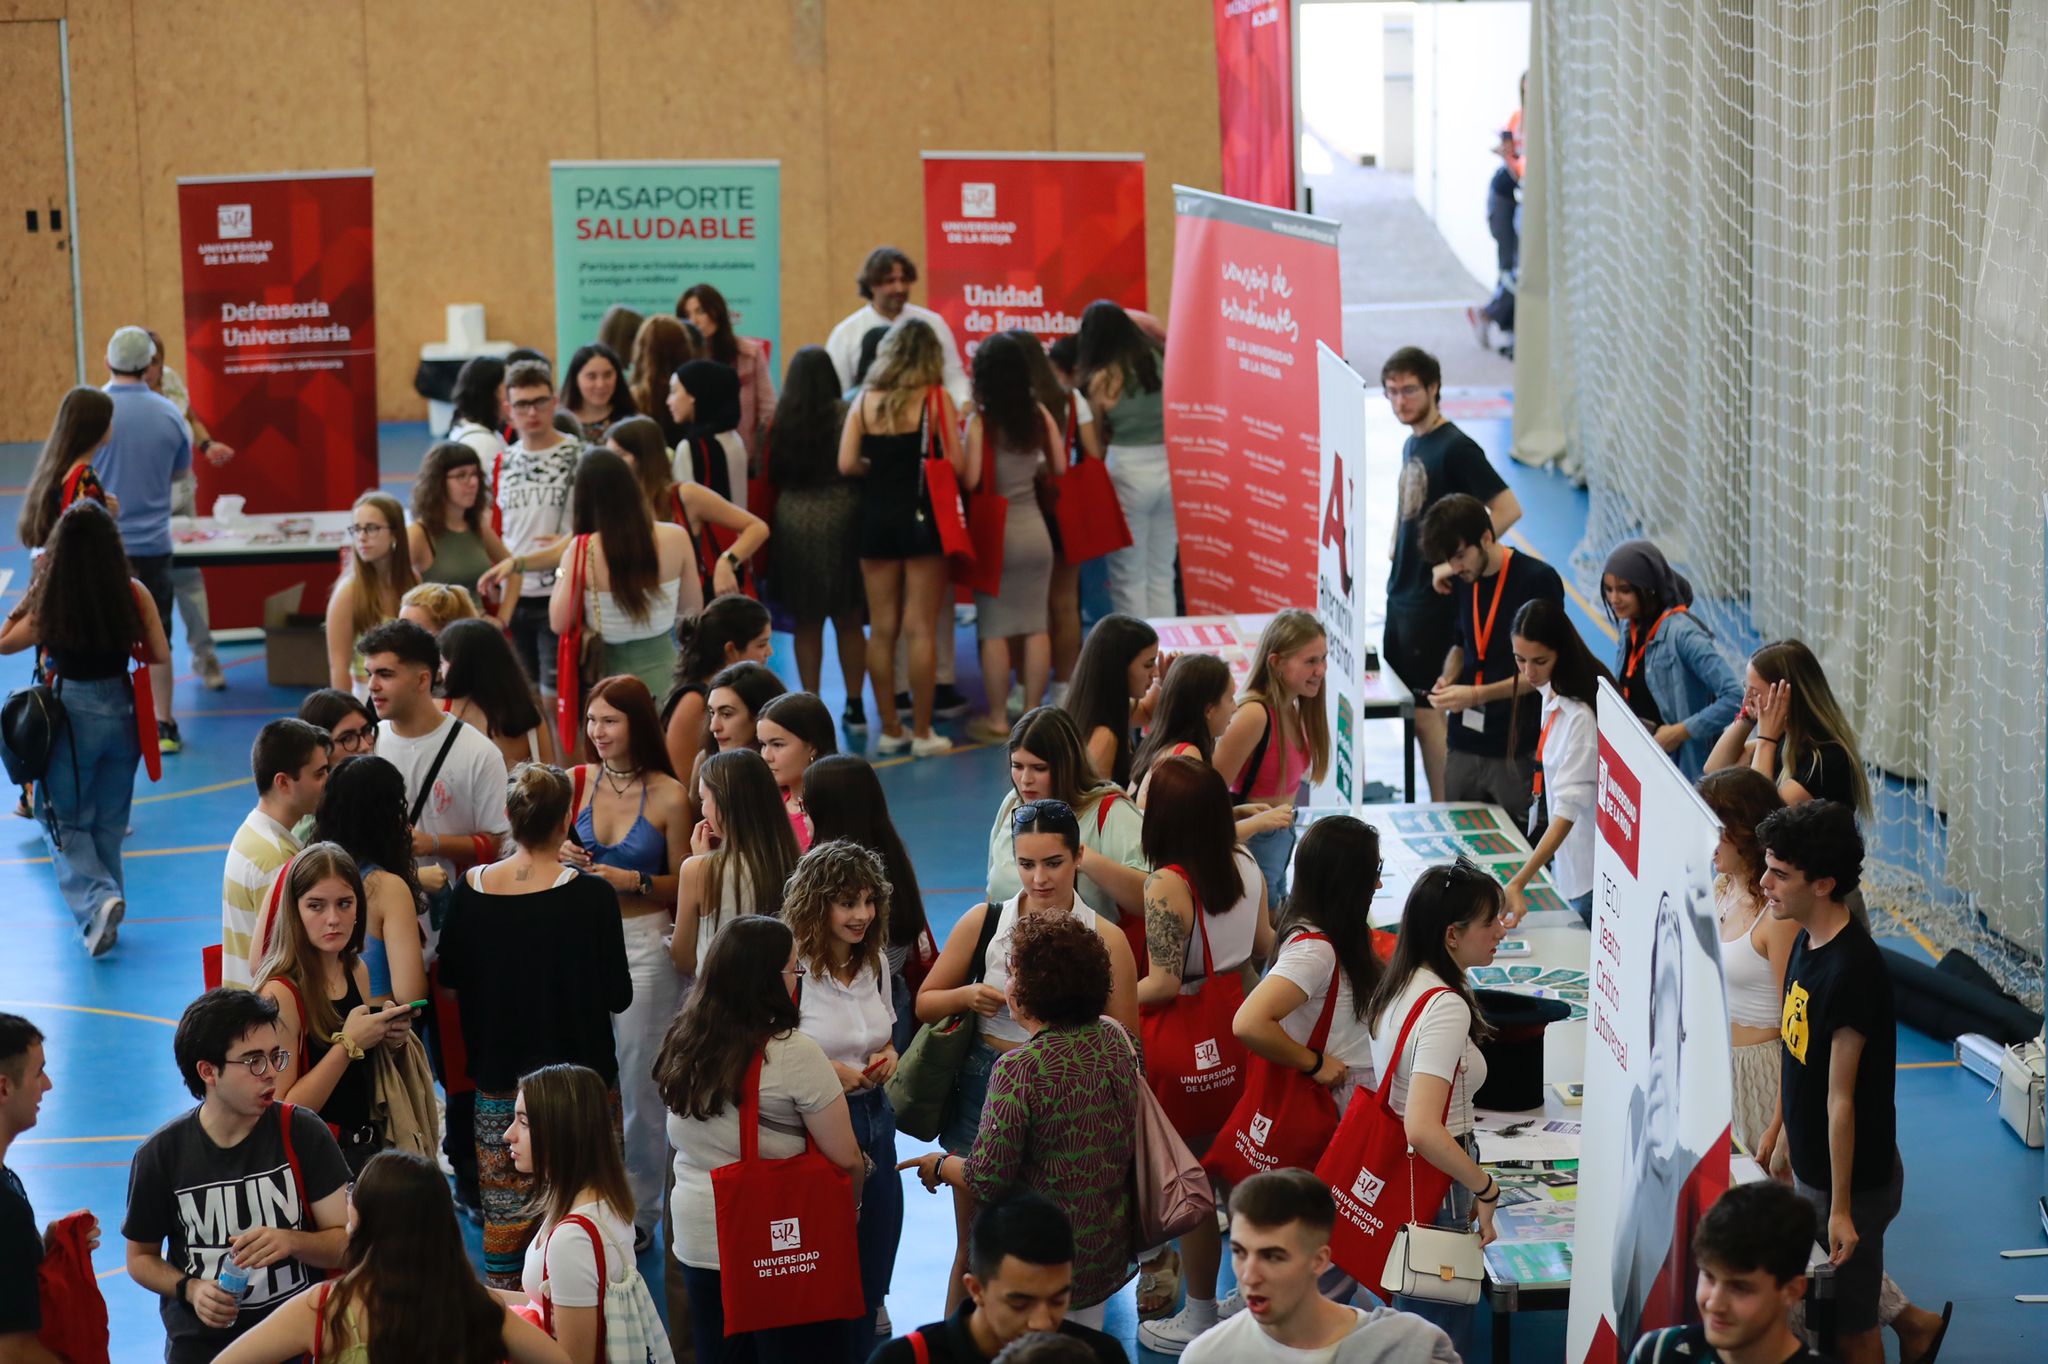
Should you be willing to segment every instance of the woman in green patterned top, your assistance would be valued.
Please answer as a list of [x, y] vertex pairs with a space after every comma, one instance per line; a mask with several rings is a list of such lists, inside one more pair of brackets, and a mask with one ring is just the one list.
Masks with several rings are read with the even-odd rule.
[[1133, 1276], [1134, 1205], [1130, 1180], [1136, 1141], [1134, 1104], [1145, 1077], [1132, 1039], [1119, 1024], [1102, 1016], [1110, 998], [1110, 954], [1095, 929], [1071, 916], [1033, 916], [1020, 920], [1012, 937], [1006, 994], [1011, 1013], [1033, 1036], [995, 1061], [976, 1142], [968, 1156], [932, 1153], [908, 1162], [931, 1192], [944, 1183], [970, 1191], [984, 1204], [1020, 1187], [1044, 1195], [1060, 1207], [1073, 1226], [1076, 1254], [1070, 1320], [1100, 1328], [1103, 1304]]

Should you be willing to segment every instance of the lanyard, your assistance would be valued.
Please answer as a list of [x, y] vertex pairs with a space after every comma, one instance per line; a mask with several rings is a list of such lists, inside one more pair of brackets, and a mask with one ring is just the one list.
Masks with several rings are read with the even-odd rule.
[[[1631, 685], [1646, 651], [1665, 621], [1674, 614], [1688, 612], [1688, 607], [1682, 605], [1665, 609], [1655, 621], [1640, 645], [1629, 652], [1621, 683], [1621, 690], [1625, 699], [1629, 698]], [[1631, 640], [1635, 632], [1632, 624]]]
[[1533, 780], [1532, 796], [1539, 798], [1544, 794], [1544, 777], [1543, 758], [1548, 736], [1562, 712], [1560, 708], [1552, 712], [1549, 718], [1544, 721], [1539, 734], [1539, 740], [1535, 753], [1536, 769]]
[[1475, 662], [1475, 686], [1485, 685], [1484, 663], [1495, 624], [1499, 605], [1504, 592], [1506, 576], [1514, 551], [1510, 548], [1504, 548], [1491, 603], [1482, 628], [1479, 618], [1479, 586], [1476, 579], [1472, 586], [1473, 626], [1478, 658]]

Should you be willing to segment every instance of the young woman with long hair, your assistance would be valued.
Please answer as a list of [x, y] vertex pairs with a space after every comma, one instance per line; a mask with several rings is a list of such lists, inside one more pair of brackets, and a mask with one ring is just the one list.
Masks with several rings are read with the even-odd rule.
[[[633, 416], [611, 426], [606, 445], [628, 460], [655, 521], [681, 527], [690, 533], [696, 572], [686, 571], [679, 589], [678, 618], [698, 612], [707, 598], [739, 591], [738, 564], [744, 561], [742, 551], [753, 552], [770, 536], [766, 523], [696, 481], [676, 481], [672, 458], [658, 425], [648, 418]], [[722, 553], [706, 557], [707, 537], [715, 526], [732, 547], [731, 556]]]
[[1097, 300], [1084, 309], [1077, 337], [1077, 378], [1108, 435], [1106, 462], [1134, 543], [1108, 556], [1109, 590], [1116, 611], [1139, 618], [1172, 616], [1175, 612], [1174, 567], [1178, 544], [1163, 432], [1162, 350], [1121, 307], [1109, 300]]
[[[415, 573], [421, 583], [442, 583], [462, 588], [474, 599], [478, 594], [478, 579], [492, 563], [509, 557], [509, 551], [484, 512], [489, 502], [485, 486], [487, 474], [476, 448], [462, 441], [446, 440], [433, 444], [425, 454], [411, 495], [413, 520], [407, 531], [408, 554]], [[498, 617], [507, 620], [514, 594], [506, 593]]]
[[1010, 788], [998, 810], [989, 836], [987, 880], [990, 895], [999, 901], [1016, 895], [1023, 886], [1014, 857], [1011, 824], [1015, 811], [1027, 802], [1050, 799], [1065, 803], [1079, 819], [1081, 846], [1076, 866], [1080, 899], [1097, 914], [1123, 927], [1134, 956], [1143, 943], [1143, 885], [1151, 869], [1142, 852], [1142, 815], [1118, 787], [1099, 778], [1089, 763], [1073, 720], [1064, 709], [1046, 706], [1025, 714], [1013, 728], [1008, 742]]
[[1734, 718], [1743, 700], [1742, 684], [1712, 644], [1712, 633], [1689, 609], [1694, 597], [1691, 582], [1671, 567], [1660, 549], [1649, 540], [1628, 540], [1609, 554], [1602, 575], [1602, 597], [1610, 617], [1623, 627], [1613, 672], [1623, 698], [1690, 780], [1698, 781], [1715, 740]]
[[443, 662], [442, 688], [443, 709], [485, 734], [504, 756], [508, 771], [522, 762], [554, 763], [557, 757], [552, 725], [546, 724], [537, 697], [503, 631], [489, 621], [472, 619], [455, 621], [439, 633], [438, 644]]
[[[1466, 976], [1472, 967], [1489, 964], [1506, 929], [1500, 918], [1505, 898], [1499, 883], [1477, 865], [1463, 862], [1432, 867], [1418, 878], [1405, 905], [1397, 943], [1367, 1010], [1375, 1075], [1393, 1074], [1389, 1104], [1403, 1118], [1410, 1147], [1453, 1181], [1436, 1224], [1463, 1230], [1476, 1218], [1482, 1242], [1492, 1242], [1500, 1187], [1476, 1161], [1472, 1097], [1484, 1085], [1488, 1066], [1476, 1043], [1492, 1035]], [[1446, 1329], [1462, 1357], [1469, 1352], [1474, 1309], [1397, 1297], [1394, 1306], [1423, 1315]], [[1396, 1047], [1411, 1013], [1419, 1018], [1397, 1056]]]
[[373, 1067], [367, 1053], [376, 1046], [403, 1046], [413, 1016], [406, 1001], [374, 1006], [368, 971], [361, 958], [367, 923], [363, 882], [353, 858], [335, 843], [316, 843], [297, 853], [282, 872], [284, 908], [272, 930], [268, 952], [255, 977], [255, 988], [278, 1005], [280, 1046], [292, 1057], [277, 1073], [276, 1098], [314, 1110], [333, 1129], [350, 1171], [359, 1173], [372, 1155], [387, 1144], [373, 1114]]
[[378, 719], [366, 702], [343, 690], [321, 688], [310, 693], [300, 704], [295, 716], [328, 731], [333, 743], [335, 760], [373, 752]]
[[455, 415], [446, 437], [469, 445], [481, 458], [489, 484], [489, 500], [496, 502], [496, 461], [506, 448], [505, 380], [508, 362], [498, 357], [476, 356], [465, 362], [458, 373], [452, 400]]
[[[1022, 344], [1032, 376], [1032, 386], [1038, 401], [1052, 416], [1061, 435], [1058, 458], [1062, 475], [1079, 453], [1100, 461], [1105, 453], [1095, 416], [1085, 397], [1067, 383], [1052, 362], [1048, 347], [1034, 334], [1019, 328], [1002, 333]], [[1047, 697], [1052, 704], [1059, 704], [1072, 677], [1083, 639], [1079, 591], [1080, 563], [1068, 559], [1055, 534], [1055, 559], [1049, 586], [1049, 631], [1051, 650], [1051, 679]], [[1071, 336], [1061, 339], [1072, 345]]]
[[976, 593], [977, 621], [987, 712], [967, 725], [969, 738], [998, 743], [1008, 737], [1007, 702], [1013, 672], [1022, 686], [1025, 709], [1042, 704], [1051, 675], [1049, 604], [1054, 541], [1044, 516], [1034, 513], [1036, 485], [1055, 482], [1065, 470], [1060, 431], [1035, 393], [1027, 344], [1001, 333], [983, 340], [973, 359], [974, 407], [966, 431], [967, 485], [992, 488], [1018, 512], [1005, 518], [999, 593]]
[[[838, 1077], [818, 1043], [800, 1031], [801, 1013], [791, 993], [802, 972], [790, 927], [769, 915], [750, 915], [733, 922], [712, 944], [689, 1001], [671, 1025], [655, 1064], [655, 1078], [668, 1112], [668, 1139], [676, 1157], [670, 1215], [691, 1306], [696, 1358], [707, 1361], [731, 1357], [721, 1304], [720, 1264], [711, 1171], [740, 1159], [739, 1110], [750, 1071], [759, 1059], [759, 1156], [770, 1161], [801, 1155], [808, 1139], [860, 1189], [865, 1181], [865, 1162]], [[763, 1364], [791, 1364], [838, 1359], [874, 1343], [850, 1341], [846, 1323], [834, 1320], [755, 1333], [750, 1343]]]
[[369, 980], [365, 1000], [411, 1002], [428, 996], [420, 922], [424, 900], [415, 865], [404, 778], [391, 762], [373, 755], [345, 758], [331, 770], [315, 819], [313, 841], [333, 844], [353, 858], [365, 892], [360, 908], [365, 930], [360, 954]]
[[1114, 612], [1098, 621], [1083, 645], [1070, 688], [1061, 708], [1069, 712], [1083, 737], [1091, 764], [1098, 776], [1126, 788], [1132, 780], [1132, 732], [1149, 727], [1157, 705], [1161, 657], [1156, 631], [1143, 620]]
[[740, 415], [737, 431], [751, 456], [758, 450], [760, 434], [773, 422], [777, 412], [777, 400], [771, 368], [761, 342], [735, 334], [728, 305], [721, 292], [710, 284], [697, 284], [683, 291], [675, 310], [702, 336], [707, 357], [734, 370], [739, 380]]
[[748, 660], [729, 665], [711, 678], [706, 700], [706, 727], [702, 749], [703, 756], [739, 749], [760, 750], [758, 717], [765, 706], [788, 690], [780, 677], [761, 663]]
[[741, 917], [779, 912], [784, 886], [798, 859], [797, 845], [773, 775], [759, 753], [748, 747], [709, 755], [698, 765], [696, 798], [701, 814], [689, 837], [690, 856], [682, 863], [676, 923], [669, 947], [674, 968], [686, 977], [694, 974], [718, 935]]
[[[915, 998], [915, 1011], [921, 1022], [934, 1023], [971, 1011], [979, 1016], [977, 1040], [959, 1074], [940, 1141], [949, 1153], [963, 1156], [975, 1147], [992, 1071], [1001, 1055], [1030, 1041], [1031, 1031], [1014, 1016], [1004, 991], [1010, 980], [1011, 941], [1022, 921], [1043, 917], [1072, 917], [1092, 930], [1102, 941], [1110, 966], [1105, 1008], [1135, 1038], [1138, 1032], [1135, 962], [1123, 931], [1088, 907], [1076, 891], [1084, 856], [1083, 823], [1068, 802], [1036, 797], [1015, 807], [1003, 823], [1011, 844], [1009, 861], [1019, 889], [1006, 900], [971, 907], [959, 920]], [[949, 1277], [949, 1311], [959, 1303], [967, 1235], [978, 1200], [962, 1188], [954, 1197], [958, 1243], [954, 1273]], [[984, 926], [993, 918], [995, 925], [983, 951]]]
[[113, 947], [126, 906], [121, 854], [132, 804], [135, 765], [141, 757], [136, 701], [127, 670], [136, 650], [150, 664], [167, 664], [171, 656], [163, 625], [149, 592], [131, 577], [123, 542], [108, 508], [89, 498], [74, 502], [59, 518], [32, 573], [25, 594], [0, 631], [0, 655], [43, 646], [45, 678], [52, 678], [66, 711], [65, 734], [44, 778], [34, 784], [34, 810], [57, 875], [58, 889], [80, 928], [87, 952], [97, 958]]
[[606, 1081], [588, 1067], [555, 1063], [522, 1076], [507, 1137], [516, 1169], [532, 1178], [536, 1231], [525, 1251], [520, 1287], [526, 1301], [541, 1306], [557, 1343], [575, 1364], [604, 1364], [614, 1351], [659, 1364], [674, 1358], [647, 1286], [635, 1265], [634, 1194], [620, 1157]]
[[855, 1322], [854, 1341], [872, 1342], [876, 1315], [887, 1295], [903, 1222], [902, 1184], [896, 1169], [896, 1117], [885, 1087], [899, 1060], [893, 1040], [895, 1015], [886, 957], [887, 917], [891, 889], [878, 856], [857, 844], [833, 840], [813, 847], [799, 862], [789, 881], [781, 917], [794, 936], [801, 975], [796, 989], [801, 1031], [819, 1043], [845, 1091], [852, 1124], [869, 1172], [859, 1198], [858, 1241], [865, 1314]]
[[892, 992], [897, 1018], [896, 1044], [899, 1052], [908, 1046], [917, 1024], [911, 1002], [916, 988], [938, 956], [913, 865], [903, 841], [891, 821], [885, 793], [874, 768], [859, 755], [842, 754], [819, 758], [804, 771], [802, 795], [816, 844], [842, 839], [866, 848], [880, 857], [890, 888], [886, 954], [892, 976]]
[[448, 1182], [431, 1159], [393, 1149], [370, 1158], [349, 1190], [349, 1238], [338, 1276], [284, 1303], [217, 1356], [221, 1364], [279, 1364], [307, 1357], [343, 1364], [380, 1364], [384, 1361], [427, 1359], [456, 1364], [573, 1364], [557, 1343], [477, 1281], [465, 1251]]
[[633, 992], [632, 1003], [616, 1019], [627, 1166], [640, 1212], [639, 1230], [649, 1237], [657, 1220], [663, 1174], [662, 1111], [649, 1072], [664, 1029], [680, 1003], [683, 985], [666, 948], [690, 829], [687, 793], [670, 766], [650, 692], [637, 676], [620, 675], [604, 678], [592, 688], [584, 707], [587, 762], [568, 770], [573, 784], [583, 797], [573, 814], [572, 836], [562, 850], [564, 862], [601, 878], [616, 892]]
[[419, 582], [407, 547], [405, 513], [395, 497], [373, 490], [359, 496], [352, 510], [351, 549], [347, 571], [335, 583], [327, 608], [325, 625], [330, 687], [367, 696], [367, 677], [354, 642], [372, 627], [398, 618], [404, 594]]
[[[944, 349], [930, 324], [908, 315], [893, 325], [841, 432], [838, 472], [860, 483], [857, 546], [870, 620], [867, 660], [883, 728], [877, 752], [930, 756], [950, 750], [951, 740], [931, 731], [936, 681], [936, 638], [942, 612], [950, 603], [947, 571], [923, 464], [935, 445], [959, 475], [966, 471], [955, 408], [943, 389]], [[906, 641], [913, 726], [907, 735], [896, 712], [896, 647], [899, 633]]]
[[[1504, 919], [1511, 928], [1521, 919], [1528, 887], [1547, 866], [1558, 892], [1590, 928], [1594, 882], [1594, 845], [1593, 811], [1598, 759], [1597, 701], [1599, 680], [1613, 677], [1589, 651], [1561, 605], [1544, 597], [1526, 602], [1514, 616], [1511, 642], [1521, 684], [1538, 692], [1542, 699], [1529, 833], [1536, 841], [1531, 855], [1506, 884]], [[1521, 716], [1517, 707], [1510, 725], [1510, 751], [1516, 751], [1514, 732]]]
[[468, 590], [460, 586], [436, 582], [422, 582], [407, 591], [401, 599], [399, 618], [417, 624], [438, 638], [449, 625], [457, 621], [485, 618], [475, 599]]
[[671, 376], [666, 403], [677, 430], [675, 472], [679, 481], [695, 481], [739, 506], [747, 506], [750, 455], [737, 430], [742, 415], [739, 376], [729, 367], [708, 359], [695, 359], [676, 368]]
[[[1305, 610], [1293, 609], [1277, 613], [1262, 632], [1251, 674], [1236, 711], [1212, 758], [1240, 805], [1289, 810], [1301, 799], [1304, 782], [1320, 782], [1329, 767], [1331, 746], [1323, 684], [1327, 667], [1327, 638], [1319, 619]], [[1296, 836], [1291, 818], [1284, 826], [1259, 833], [1247, 844], [1266, 878], [1269, 896], [1277, 905], [1287, 896], [1286, 872]]]
[[768, 592], [793, 618], [796, 662], [801, 686], [814, 694], [821, 690], [824, 624], [830, 619], [847, 700], [841, 721], [851, 729], [865, 729], [866, 717], [862, 697], [865, 680], [864, 596], [856, 546], [860, 488], [837, 468], [837, 450], [847, 408], [832, 360], [822, 347], [806, 346], [793, 353], [786, 370], [783, 396], [762, 439], [768, 471], [779, 491], [774, 513], [781, 533], [772, 540]]
[[718, 595], [699, 612], [679, 621], [675, 631], [678, 643], [677, 661], [659, 714], [664, 727], [664, 740], [677, 775], [694, 788], [693, 767], [703, 750], [708, 725], [707, 702], [712, 680], [723, 670], [741, 662], [767, 663], [773, 651], [771, 618], [767, 609], [754, 599], [737, 594]]
[[1228, 665], [1215, 655], [1189, 653], [1175, 657], [1164, 672], [1151, 723], [1131, 760], [1129, 787], [1141, 810], [1146, 807], [1150, 772], [1157, 763], [1169, 757], [1190, 756], [1212, 765], [1217, 742], [1226, 731], [1236, 709], [1234, 681]]
[[624, 365], [615, 351], [600, 341], [578, 347], [565, 368], [558, 401], [560, 407], [574, 415], [583, 428], [585, 439], [594, 445], [605, 440], [609, 428], [615, 423], [636, 416], [637, 410], [627, 383]]
[[803, 774], [819, 758], [837, 754], [837, 743], [830, 713], [821, 700], [807, 692], [779, 694], [764, 704], [756, 717], [756, 733], [759, 749], [778, 784], [800, 854], [813, 844], [813, 830], [803, 804]]
[[[1146, 862], [1155, 868], [1145, 884], [1147, 969], [1136, 990], [1141, 1010], [1169, 1007], [1187, 985], [1244, 973], [1272, 954], [1273, 936], [1263, 878], [1254, 859], [1237, 841], [1230, 793], [1213, 767], [1192, 756], [1166, 758], [1153, 769], [1149, 803], [1144, 814], [1142, 847]], [[1186, 1307], [1174, 1317], [1140, 1327], [1147, 1345], [1184, 1346], [1215, 1322], [1215, 1287], [1223, 1246], [1212, 1219], [1179, 1238], [1185, 1265]], [[1148, 1080], [1158, 1092], [1177, 1079], [1147, 1052]], [[1191, 1148], [1207, 1149], [1216, 1134], [1212, 1131], [1181, 1131]]]
[[101, 388], [80, 387], [70, 390], [63, 399], [27, 485], [16, 526], [22, 547], [35, 550], [44, 547], [61, 513], [81, 497], [96, 500], [118, 516], [118, 502], [103, 488], [91, 464], [111, 436], [114, 402]]
[[671, 376], [682, 366], [702, 355], [702, 342], [692, 328], [672, 315], [652, 314], [642, 322], [634, 339], [630, 361], [630, 393], [639, 414], [655, 420], [661, 427], [671, 448], [681, 442], [680, 425], [670, 412], [667, 401]]
[[[473, 1124], [487, 1282], [498, 1289], [517, 1290], [532, 1226], [531, 1178], [517, 1168], [508, 1140], [520, 1078], [542, 1066], [565, 1062], [591, 1068], [609, 1088], [619, 1086], [621, 1047], [614, 1033], [614, 1017], [638, 1001], [624, 942], [617, 894], [608, 879], [584, 873], [563, 854], [575, 817], [572, 780], [557, 767], [522, 763], [509, 778], [505, 806], [515, 852], [499, 862], [467, 870], [456, 887], [439, 942], [439, 981], [458, 996], [469, 1077], [475, 1084]], [[653, 1195], [658, 1215], [659, 1178]]]
[[1854, 731], [1817, 658], [1801, 640], [1789, 639], [1766, 644], [1752, 655], [1746, 672], [1743, 706], [1721, 735], [1705, 765], [1708, 773], [1740, 763], [1751, 766], [1776, 782], [1787, 805], [1820, 798], [1848, 804], [1867, 820], [1872, 811], [1872, 794]]
[[1714, 884], [1734, 1057], [1733, 1131], [1745, 1150], [1753, 1151], [1777, 1113], [1784, 976], [1799, 929], [1796, 921], [1774, 919], [1766, 910], [1762, 882], [1765, 860], [1754, 830], [1759, 823], [1786, 803], [1769, 777], [1750, 768], [1736, 765], [1708, 774], [1697, 783], [1699, 794], [1722, 826], [1713, 856]]

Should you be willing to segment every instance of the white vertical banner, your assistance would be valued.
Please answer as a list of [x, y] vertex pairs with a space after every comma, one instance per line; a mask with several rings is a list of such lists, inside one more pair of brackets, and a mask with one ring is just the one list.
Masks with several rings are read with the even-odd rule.
[[1364, 613], [1361, 590], [1364, 566], [1359, 555], [1363, 509], [1359, 491], [1363, 484], [1367, 422], [1367, 387], [1361, 376], [1337, 353], [1319, 340], [1317, 347], [1320, 424], [1320, 464], [1316, 612], [1327, 632], [1328, 666], [1325, 682], [1332, 734], [1332, 759], [1325, 779], [1311, 790], [1310, 804], [1350, 806], [1360, 800], [1359, 711], [1365, 652]]
[[1698, 1319], [1691, 1240], [1699, 1219], [1728, 1186], [1733, 1062], [1710, 868], [1720, 824], [1608, 681], [1599, 694], [1596, 874], [1581, 1165], [1566, 1357], [1572, 1362], [1625, 1360], [1640, 1332]]

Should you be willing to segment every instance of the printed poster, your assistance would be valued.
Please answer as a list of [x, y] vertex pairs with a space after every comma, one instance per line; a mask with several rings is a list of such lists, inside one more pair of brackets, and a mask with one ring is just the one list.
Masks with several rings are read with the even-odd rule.
[[1330, 346], [1317, 342], [1320, 455], [1315, 612], [1325, 628], [1328, 650], [1325, 703], [1331, 724], [1332, 759], [1326, 778], [1311, 791], [1310, 803], [1352, 805], [1362, 794], [1359, 733], [1366, 641], [1363, 581], [1367, 572], [1361, 557], [1367, 390], [1363, 379]]

